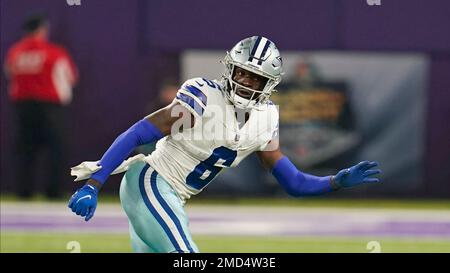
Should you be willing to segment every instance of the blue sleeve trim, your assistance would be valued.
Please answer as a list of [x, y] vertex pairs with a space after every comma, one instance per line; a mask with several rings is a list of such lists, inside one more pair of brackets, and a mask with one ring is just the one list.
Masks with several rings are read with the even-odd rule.
[[189, 105], [197, 114], [201, 116], [203, 114], [204, 110], [204, 108], [193, 98], [187, 95], [180, 93], [178, 93], [176, 97], [178, 99], [181, 101], [182, 101]]
[[203, 104], [205, 107], [207, 104], [207, 97], [201, 90], [196, 87], [191, 85], [187, 85], [186, 87], [187, 91], [188, 91], [192, 94], [196, 96], [196, 97], [200, 99], [200, 100]]

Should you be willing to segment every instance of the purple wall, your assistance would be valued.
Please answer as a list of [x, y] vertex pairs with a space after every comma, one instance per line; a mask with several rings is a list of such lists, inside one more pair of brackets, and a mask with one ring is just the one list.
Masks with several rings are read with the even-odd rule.
[[[432, 62], [430, 78], [426, 166], [427, 172], [427, 189], [429, 194], [450, 194], [450, 187], [445, 184], [450, 178], [449, 168], [450, 154], [448, 142], [450, 131], [446, 117], [450, 117], [450, 84], [448, 74], [450, 70], [450, 36], [447, 31], [450, 24], [450, 0], [400, 0], [392, 1], [382, 0], [382, 6], [368, 6], [365, 0], [304, 0], [268, 1], [246, 0], [221, 2], [204, 0], [195, 1], [133, 0], [81, 0], [81, 6], [68, 6], [65, 1], [45, 0], [1, 0], [1, 59], [3, 64], [6, 49], [20, 37], [19, 27], [23, 16], [32, 9], [47, 10], [52, 22], [52, 39], [66, 46], [72, 54], [80, 70], [80, 81], [75, 91], [74, 101], [70, 108], [72, 114], [70, 164], [76, 164], [80, 161], [97, 159], [118, 133], [144, 114], [152, 105], [160, 79], [178, 75], [178, 51], [187, 48], [203, 48], [226, 49], [243, 37], [258, 34], [270, 37], [283, 50], [324, 49], [400, 51], [417, 51], [429, 53]], [[0, 99], [1, 137], [1, 190], [13, 189], [10, 156], [13, 134], [12, 111], [7, 98], [5, 78], [2, 74]]]
[[444, 54], [432, 54], [431, 71], [431, 77], [429, 86], [428, 107], [428, 115], [427, 119], [428, 123], [427, 141], [426, 145], [427, 151], [425, 158], [425, 173], [427, 181], [427, 194], [450, 196], [450, 120], [450, 55], [448, 51]]

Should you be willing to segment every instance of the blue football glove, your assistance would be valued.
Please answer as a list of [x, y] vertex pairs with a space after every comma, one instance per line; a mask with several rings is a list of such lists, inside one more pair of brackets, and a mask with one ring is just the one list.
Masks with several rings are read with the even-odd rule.
[[74, 193], [69, 201], [68, 207], [71, 208], [72, 212], [73, 212], [82, 217], [85, 217], [85, 221], [89, 221], [93, 216], [97, 206], [97, 202], [98, 190], [95, 186], [91, 185], [85, 185]]
[[371, 177], [374, 175], [380, 174], [382, 170], [376, 169], [371, 169], [379, 165], [375, 162], [363, 161], [354, 166], [350, 168], [339, 171], [333, 178], [335, 184], [339, 187], [345, 188], [355, 186], [364, 183], [375, 183], [379, 182], [379, 178]]

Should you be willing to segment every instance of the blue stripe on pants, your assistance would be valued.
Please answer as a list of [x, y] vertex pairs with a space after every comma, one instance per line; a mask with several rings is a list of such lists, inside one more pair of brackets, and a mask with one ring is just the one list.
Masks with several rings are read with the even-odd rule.
[[155, 170], [152, 174], [151, 179], [151, 185], [154, 193], [158, 201], [162, 206], [172, 220], [175, 224], [177, 229], [181, 236], [185, 244], [191, 253], [194, 252], [188, 241], [184, 231], [179, 220], [175, 214], [167, 203], [163, 198], [159, 192], [157, 188], [157, 184], [156, 177], [157, 173]]
[[[153, 215], [165, 232], [173, 245], [178, 252], [184, 252], [179, 243], [176, 239], [169, 226], [164, 220], [150, 200], [145, 189], [145, 176], [150, 166], [147, 164], [143, 169], [140, 174], [139, 185], [141, 194], [143, 198], [144, 202], [151, 213]], [[174, 223], [179, 234], [180, 234], [183, 241], [190, 252], [194, 252], [188, 241], [180, 222], [170, 207], [160, 194], [157, 185], [157, 181], [156, 179], [158, 174], [156, 171], [152, 171], [150, 179], [150, 183], [151, 189], [159, 204], [164, 210], [170, 218]]]
[[[152, 205], [146, 193], [144, 184], [145, 182], [145, 175], [150, 165], [147, 164], [143, 169], [141, 172], [139, 182], [140, 191], [143, 198], [144, 202], [151, 213], [157, 220], [160, 225], [164, 230], [177, 251], [181, 251], [181, 249], [172, 233], [171, 233], [170, 229], [159, 214], [158, 214], [156, 210]], [[152, 175], [153, 177], [153, 172]]]

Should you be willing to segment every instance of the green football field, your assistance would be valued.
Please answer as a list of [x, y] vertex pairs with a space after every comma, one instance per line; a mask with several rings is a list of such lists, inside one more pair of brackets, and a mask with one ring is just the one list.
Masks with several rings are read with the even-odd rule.
[[[327, 237], [323, 238], [313, 237], [271, 237], [211, 236], [193, 236], [202, 252], [213, 253], [221, 252], [234, 253], [250, 252], [263, 253], [267, 252], [276, 253], [309, 253], [314, 252], [321, 253], [344, 252], [367, 253], [374, 250], [368, 247], [371, 238], [343, 238]], [[12, 232], [1, 232], [1, 252], [57, 252], [68, 253], [72, 251], [69, 242], [74, 241], [79, 242], [81, 252], [118, 252], [122, 253], [131, 252], [128, 235], [118, 234], [54, 234]], [[450, 253], [450, 241], [437, 240], [389, 239], [378, 240], [381, 252], [423, 252], [445, 252]]]
[[[303, 200], [281, 199], [242, 199], [223, 202], [216, 200], [199, 200], [190, 204], [188, 210], [194, 216], [203, 216], [204, 210], [222, 214], [224, 204], [231, 215], [242, 213], [243, 222], [252, 213], [269, 213], [269, 208], [281, 213], [299, 213], [301, 221], [292, 224], [301, 226], [309, 221], [305, 217], [312, 215], [311, 221], [323, 214], [330, 217], [337, 214], [351, 221], [373, 221], [369, 223], [377, 225], [379, 221], [371, 218], [381, 217], [380, 224], [384, 218], [387, 224], [400, 220], [401, 227], [412, 234], [404, 236], [390, 236], [382, 235], [374, 237], [354, 234], [350, 236], [344, 235], [336, 236], [322, 235], [272, 235], [268, 236], [254, 235], [210, 235], [193, 233], [193, 237], [201, 252], [210, 253], [339, 253], [347, 252], [368, 253], [377, 250], [384, 253], [431, 252], [443, 252], [450, 253], [450, 200], [418, 200], [414, 201], [394, 200], [337, 200], [311, 199]], [[43, 223], [51, 227], [55, 225], [54, 220], [59, 219], [59, 224], [78, 223], [74, 215], [67, 211], [66, 203], [62, 201], [53, 202], [39, 201], [20, 202], [11, 198], [2, 198], [1, 207], [2, 226], [0, 240], [0, 252], [54, 252], [67, 253], [72, 252], [71, 242], [75, 241], [80, 247], [79, 251], [84, 253], [101, 252], [132, 252], [127, 232], [104, 232], [101, 228], [98, 232], [78, 231], [77, 227], [70, 230], [60, 229], [50, 232], [38, 227]], [[104, 209], [104, 218], [113, 216], [122, 221], [124, 217], [116, 200], [105, 200], [100, 209]], [[430, 234], [414, 235], [418, 230], [411, 229], [410, 224], [420, 228], [425, 224]], [[36, 224], [36, 230], [20, 230]], [[431, 233], [440, 231], [440, 237], [432, 237]], [[93, 222], [84, 227], [97, 227]], [[282, 222], [288, 224], [288, 218], [283, 218]], [[379, 249], [373, 249], [372, 244], [378, 245]], [[225, 222], [224, 227], [234, 222]], [[53, 217], [55, 213], [57, 218], [44, 218]], [[327, 221], [324, 225], [331, 225]], [[331, 224], [335, 228], [337, 223]], [[102, 216], [99, 210], [98, 217]]]

